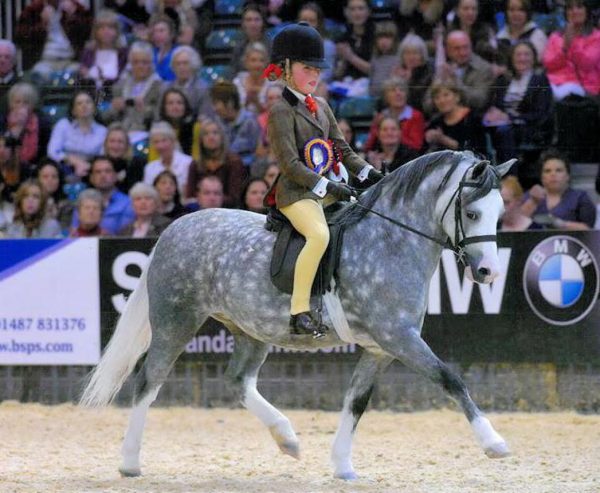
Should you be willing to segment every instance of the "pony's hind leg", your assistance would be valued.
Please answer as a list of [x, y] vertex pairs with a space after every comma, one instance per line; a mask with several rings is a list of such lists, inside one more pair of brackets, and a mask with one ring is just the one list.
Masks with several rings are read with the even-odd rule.
[[349, 388], [345, 396], [343, 409], [338, 429], [333, 442], [331, 456], [334, 469], [334, 476], [340, 479], [353, 480], [358, 478], [352, 464], [352, 441], [358, 422], [365, 410], [371, 395], [376, 378], [386, 369], [393, 360], [392, 356], [375, 354], [365, 351], [361, 357], [354, 371]]
[[295, 458], [299, 459], [299, 442], [288, 418], [267, 401], [257, 390], [257, 380], [259, 371], [268, 354], [268, 345], [251, 338], [237, 330], [233, 331], [235, 342], [234, 350], [226, 372], [227, 383], [237, 395], [242, 405], [258, 418], [270, 430], [271, 434], [282, 452]]
[[435, 383], [439, 384], [449, 396], [460, 404], [480, 445], [489, 458], [501, 458], [510, 455], [509, 449], [504, 439], [495, 431], [490, 422], [470, 397], [467, 388], [462, 379], [437, 357], [421, 337], [416, 329], [402, 330], [400, 337], [385, 343], [384, 349], [396, 356], [402, 363], [425, 376]]

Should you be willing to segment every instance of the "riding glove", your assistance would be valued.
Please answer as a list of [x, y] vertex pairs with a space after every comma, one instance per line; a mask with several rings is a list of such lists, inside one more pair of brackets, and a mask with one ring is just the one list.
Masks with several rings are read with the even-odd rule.
[[356, 196], [355, 191], [351, 187], [344, 183], [340, 183], [331, 181], [326, 185], [327, 192], [331, 194], [338, 200], [345, 201], [349, 201], [351, 197]]
[[384, 178], [384, 174], [374, 168], [371, 168], [368, 173], [368, 177], [367, 177], [371, 184], [374, 184], [378, 182], [382, 179]]

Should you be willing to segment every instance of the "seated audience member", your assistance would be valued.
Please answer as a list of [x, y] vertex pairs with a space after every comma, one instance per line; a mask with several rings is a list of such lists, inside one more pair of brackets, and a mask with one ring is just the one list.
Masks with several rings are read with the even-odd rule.
[[254, 42], [259, 42], [268, 48], [270, 45], [270, 41], [266, 33], [267, 23], [264, 17], [264, 13], [258, 5], [254, 3], [249, 3], [243, 8], [241, 23], [242, 38], [234, 47], [231, 59], [231, 66], [235, 74], [242, 69], [243, 55], [247, 45]]
[[177, 177], [178, 188], [179, 192], [183, 195], [186, 189], [190, 167], [195, 165], [191, 156], [185, 154], [178, 150], [178, 144], [176, 134], [172, 126], [165, 122], [157, 122], [152, 127], [150, 133], [150, 141], [151, 145], [156, 151], [159, 158], [145, 165], [143, 182], [151, 186], [158, 174], [165, 170], [169, 170]]
[[521, 212], [521, 206], [524, 193], [517, 177], [513, 175], [504, 177], [501, 182], [501, 194], [504, 205], [504, 212], [501, 218], [501, 225], [499, 229], [502, 231], [523, 231], [529, 229], [535, 229], [535, 225], [533, 225], [532, 219]]
[[8, 107], [5, 117], [0, 113], [0, 131], [8, 141], [14, 143], [18, 159], [22, 168], [34, 164], [40, 156], [45, 155], [50, 135], [50, 123], [36, 109], [39, 98], [38, 90], [32, 85], [26, 82], [20, 82], [13, 85], [8, 92]]
[[266, 181], [261, 178], [251, 178], [247, 183], [242, 194], [242, 209], [261, 214], [266, 214], [266, 209], [264, 206], [263, 202], [269, 187]]
[[8, 201], [4, 194], [4, 183], [2, 175], [0, 173], [0, 238], [5, 238], [8, 225], [12, 222], [14, 214], [14, 204]]
[[[163, 93], [158, 111], [158, 116], [157, 120], [167, 122], [175, 131], [177, 138], [177, 143], [179, 148], [183, 153], [192, 156], [196, 161], [199, 157], [199, 143], [200, 123], [196, 118], [191, 106], [185, 94], [182, 90], [175, 88], [170, 88]], [[158, 158], [158, 153], [154, 147], [150, 145], [148, 157], [149, 162]]]
[[[173, 20], [175, 26], [176, 44], [192, 45], [194, 41], [196, 31], [198, 30], [199, 22], [196, 12], [192, 3], [186, 0], [162, 0], [159, 4], [159, 13], [165, 14]], [[197, 0], [194, 5], [198, 3]]]
[[91, 95], [86, 90], [79, 90], [73, 95], [67, 117], [60, 119], [54, 127], [52, 131], [48, 145], [48, 156], [57, 162], [62, 164], [67, 175], [73, 174], [77, 177], [82, 178], [87, 176], [90, 168], [90, 159], [100, 153], [106, 136], [107, 130], [105, 126], [100, 124], [95, 120], [96, 110], [95, 103]]
[[[134, 215], [130, 199], [116, 188], [117, 178], [117, 174], [111, 159], [104, 156], [97, 156], [92, 160], [89, 179], [90, 185], [101, 193], [103, 197], [103, 212], [102, 216], [101, 227], [111, 235], [115, 235], [120, 230], [133, 221]], [[73, 215], [72, 228], [75, 229], [79, 226], [79, 218], [76, 210]]]
[[261, 157], [268, 153], [270, 146], [267, 133], [267, 127], [269, 112], [276, 102], [280, 101], [282, 98], [283, 87], [279, 82], [274, 82], [270, 84], [260, 93], [261, 105], [264, 109], [258, 116], [257, 121], [260, 127], [261, 132], [260, 136], [259, 145], [257, 149], [257, 154]]
[[135, 156], [126, 131], [122, 124], [116, 122], [109, 125], [103, 148], [103, 154], [111, 159], [114, 165], [117, 176], [117, 187], [123, 192], [127, 194], [132, 185], [143, 179], [143, 171], [147, 161], [146, 156]]
[[33, 67], [33, 71], [47, 77], [54, 71], [77, 71], [80, 53], [90, 36], [92, 24], [92, 13], [77, 0], [34, 0], [22, 10], [17, 23], [15, 33], [15, 40], [23, 52], [24, 69], [29, 70]]
[[243, 57], [243, 70], [238, 73], [233, 80], [233, 84], [237, 87], [241, 106], [257, 115], [265, 109], [262, 105], [260, 99], [260, 93], [271, 83], [263, 75], [264, 70], [268, 64], [268, 50], [264, 45], [258, 42], [247, 44]]
[[227, 81], [219, 81], [212, 86], [211, 91], [211, 99], [219, 122], [225, 130], [230, 151], [239, 155], [242, 159], [245, 166], [251, 166], [255, 156], [255, 152], [260, 138], [260, 128], [255, 115], [250, 111], [241, 108], [239, 96], [236, 86], [232, 83]]
[[[544, 72], [535, 66], [535, 48], [527, 41], [520, 41], [511, 48], [508, 72], [497, 79], [492, 92], [492, 105], [484, 115], [483, 122], [489, 129], [497, 155], [498, 162], [503, 162], [518, 156], [524, 157], [519, 164], [519, 175], [524, 178], [530, 174], [528, 168], [532, 167], [531, 159], [537, 160], [541, 151], [550, 145], [554, 131], [553, 97], [549, 82]], [[525, 157], [533, 153], [533, 158]]]
[[596, 216], [596, 207], [584, 190], [577, 190], [570, 187], [570, 164], [567, 158], [555, 151], [550, 150], [542, 154], [541, 159], [542, 166], [541, 177], [541, 185], [534, 185], [525, 195], [521, 209], [522, 213], [531, 218], [538, 226], [552, 229], [575, 230], [588, 230], [594, 227]]
[[375, 33], [374, 50], [370, 62], [369, 85], [369, 94], [374, 97], [379, 97], [382, 95], [384, 82], [390, 79], [395, 66], [397, 64], [398, 34], [396, 26], [392, 21], [383, 21], [376, 25]]
[[506, 23], [504, 27], [497, 32], [496, 37], [498, 42], [498, 46], [501, 56], [505, 61], [509, 61], [510, 48], [520, 41], [529, 41], [535, 47], [536, 53], [536, 62], [540, 63], [542, 59], [548, 39], [544, 31], [538, 27], [536, 23], [532, 20], [533, 12], [530, 0], [508, 0], [505, 13]]
[[338, 126], [344, 137], [344, 139], [350, 146], [354, 150], [356, 150], [355, 134], [353, 129], [349, 121], [345, 118], [341, 118], [337, 120]]
[[157, 175], [157, 176], [154, 180], [153, 184], [159, 195], [159, 201], [160, 199], [158, 210], [161, 214], [171, 220], [173, 220], [187, 213], [187, 209], [181, 204], [181, 197], [177, 185], [177, 180], [175, 176], [171, 171], [165, 170]]
[[154, 71], [152, 46], [144, 42], [134, 42], [129, 49], [128, 60], [130, 70], [122, 73], [119, 79], [113, 86], [112, 90], [113, 96], [110, 107], [102, 116], [107, 125], [118, 120], [130, 134], [130, 140], [134, 142], [147, 137], [147, 133], [160, 97], [162, 82], [159, 76]]
[[552, 86], [555, 99], [560, 100], [571, 94], [582, 96], [589, 95], [596, 96], [600, 94], [600, 29], [595, 27], [585, 0], [566, 0], [566, 15], [567, 23], [563, 31], [555, 31], [550, 36], [543, 57], [543, 63]]
[[346, 0], [344, 12], [347, 22], [345, 35], [337, 45], [337, 50], [338, 64], [335, 75], [339, 80], [348, 77], [355, 80], [369, 77], [370, 67], [370, 62], [373, 51], [375, 36], [375, 24], [370, 15], [370, 3], [366, 0]]
[[219, 177], [223, 186], [224, 195], [223, 202], [224, 207], [235, 208], [239, 206], [244, 183], [247, 176], [247, 171], [238, 155], [227, 151], [226, 137], [221, 126], [216, 121], [205, 119], [202, 123], [200, 134], [200, 158], [194, 165], [190, 166], [189, 171], [186, 199], [192, 198], [197, 184], [201, 178], [207, 175], [214, 175]]
[[311, 1], [303, 4], [298, 12], [298, 22], [304, 21], [317, 30], [323, 39], [324, 53], [324, 57], [329, 65], [329, 69], [322, 69], [321, 74], [321, 80], [327, 83], [331, 81], [333, 77], [333, 71], [336, 65], [336, 47], [334, 42], [327, 37], [325, 26], [325, 18], [323, 10], [318, 3]]
[[462, 90], [452, 81], [434, 82], [430, 91], [437, 114], [428, 124], [425, 136], [429, 151], [448, 149], [453, 150], [470, 150], [477, 153], [486, 154], [485, 134], [481, 119], [472, 109], [464, 104]]
[[0, 115], [6, 114], [8, 106], [7, 96], [10, 89], [16, 83], [21, 81], [21, 75], [17, 69], [17, 50], [15, 45], [12, 41], [4, 39], [0, 39]]
[[76, 208], [79, 220], [79, 225], [71, 230], [69, 236], [72, 237], [92, 237], [107, 236], [108, 232], [102, 228], [100, 224], [102, 219], [103, 197], [99, 191], [94, 189], [86, 189], [79, 194], [77, 199]]
[[409, 161], [418, 157], [420, 153], [414, 149], [407, 147], [401, 143], [401, 129], [398, 122], [395, 118], [385, 117], [380, 122], [378, 128], [378, 140], [374, 150], [367, 153], [369, 163], [378, 170], [388, 172], [392, 171], [396, 169]]
[[171, 59], [171, 67], [175, 75], [174, 81], [163, 82], [163, 91], [172, 88], [177, 88], [184, 92], [195, 115], [211, 116], [214, 112], [211, 103], [209, 93], [209, 85], [200, 76], [200, 69], [202, 66], [202, 61], [197, 51], [189, 46], [178, 46], [173, 52]]
[[398, 23], [400, 40], [410, 33], [416, 34], [428, 43], [428, 50], [431, 55], [434, 51], [433, 39], [436, 28], [443, 23], [447, 9], [443, 0], [403, 0], [399, 2], [399, 12]]
[[378, 128], [380, 123], [383, 118], [390, 117], [396, 119], [399, 123], [401, 130], [401, 143], [410, 148], [418, 151], [422, 149], [424, 144], [425, 124], [425, 120], [422, 113], [407, 104], [408, 87], [406, 82], [401, 79], [390, 79], [383, 84], [383, 94], [385, 107], [380, 113], [376, 115], [371, 126], [365, 147], [367, 151], [374, 149], [378, 138]]
[[79, 75], [82, 79], [93, 81], [97, 89], [108, 88], [115, 83], [126, 66], [127, 60], [127, 48], [122, 41], [120, 25], [118, 15], [112, 10], [100, 10], [95, 17], [90, 41], [81, 54], [81, 64], [79, 70]]
[[432, 63], [430, 61], [426, 44], [422, 38], [412, 33], [408, 33], [401, 42], [398, 49], [397, 64], [393, 70], [392, 75], [405, 81], [408, 86], [408, 94], [407, 99], [408, 105], [422, 112], [426, 93], [433, 80], [434, 71]]
[[37, 179], [47, 197], [46, 206], [46, 215], [57, 220], [60, 224], [63, 231], [68, 231], [71, 222], [73, 211], [73, 205], [67, 198], [63, 190], [64, 182], [64, 177], [57, 163], [47, 157], [41, 161], [37, 170]]
[[171, 81], [175, 80], [175, 75], [171, 68], [171, 60], [173, 52], [176, 47], [175, 43], [176, 31], [175, 24], [169, 16], [162, 14], [156, 14], [149, 19], [150, 41], [153, 47], [153, 61], [157, 75], [164, 81]]
[[27, 180], [21, 184], [15, 195], [15, 206], [13, 222], [7, 226], [6, 238], [57, 238], [61, 237], [61, 228], [59, 224], [55, 219], [47, 217], [45, 212], [46, 208], [46, 196], [38, 182], [33, 180]]
[[207, 175], [198, 182], [197, 188], [196, 201], [191, 203], [186, 206], [189, 212], [194, 212], [200, 210], [212, 208], [219, 208], [223, 207], [224, 195], [223, 188], [223, 184], [217, 176], [213, 175]]
[[164, 216], [159, 212], [160, 199], [157, 191], [153, 186], [140, 182], [133, 186], [129, 192], [129, 196], [131, 200], [135, 216], [134, 221], [123, 228], [119, 231], [118, 235], [136, 238], [158, 237], [167, 227], [172, 221]]
[[14, 201], [14, 195], [22, 181], [26, 179], [27, 175], [21, 167], [17, 156], [16, 149], [9, 141], [8, 146], [6, 137], [0, 133], [0, 183], [2, 183], [2, 195], [5, 200], [11, 203]]

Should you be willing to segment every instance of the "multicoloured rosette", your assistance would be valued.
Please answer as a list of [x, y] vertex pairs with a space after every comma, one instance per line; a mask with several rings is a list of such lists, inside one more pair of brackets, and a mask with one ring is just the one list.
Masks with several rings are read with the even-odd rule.
[[307, 167], [319, 175], [324, 175], [332, 168], [334, 161], [334, 154], [332, 146], [326, 140], [319, 138], [315, 138], [306, 142], [304, 146], [304, 160]]

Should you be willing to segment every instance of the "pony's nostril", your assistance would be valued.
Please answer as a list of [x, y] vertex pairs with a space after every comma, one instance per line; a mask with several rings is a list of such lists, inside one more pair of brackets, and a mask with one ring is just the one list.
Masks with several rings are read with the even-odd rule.
[[482, 276], [485, 277], [489, 275], [490, 275], [490, 270], [489, 268], [481, 267], [478, 269], [478, 273]]

